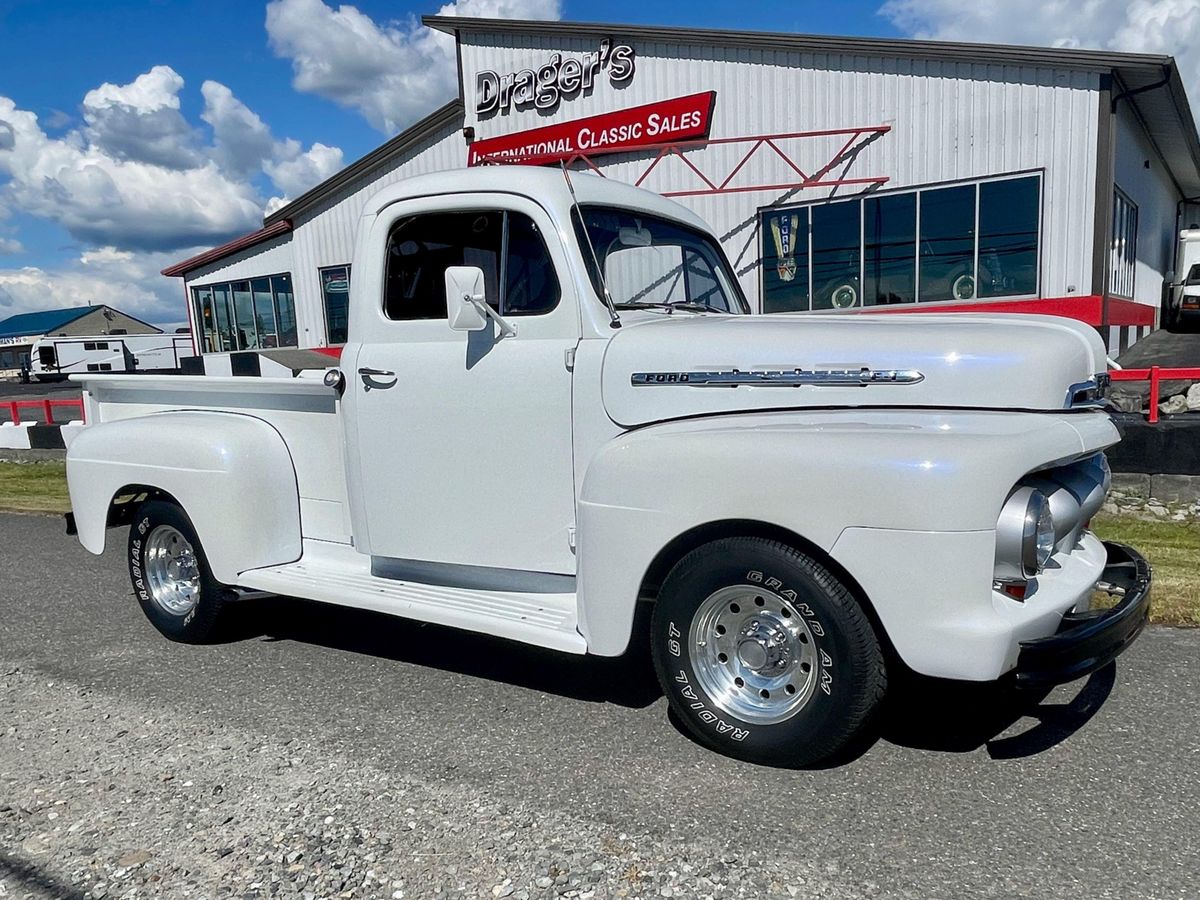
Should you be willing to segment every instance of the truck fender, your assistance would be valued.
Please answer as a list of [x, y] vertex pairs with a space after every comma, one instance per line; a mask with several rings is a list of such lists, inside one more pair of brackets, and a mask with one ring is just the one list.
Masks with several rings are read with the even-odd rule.
[[112, 501], [133, 487], [165, 493], [178, 502], [194, 526], [215, 577], [226, 584], [235, 584], [240, 571], [297, 561], [302, 549], [298, 485], [292, 459], [282, 436], [268, 422], [246, 415], [216, 412], [167, 412], [98, 424], [83, 429], [72, 442], [67, 454], [67, 476], [70, 499], [81, 544], [94, 555], [103, 552]]
[[[755, 532], [790, 533], [865, 589], [863, 598], [892, 638], [892, 623], [912, 613], [912, 602], [961, 604], [963, 584], [955, 582], [940, 599], [939, 581], [930, 572], [970, 572], [975, 598], [989, 606], [995, 521], [1012, 485], [1034, 466], [1084, 449], [1080, 436], [1069, 424], [1046, 416], [904, 410], [762, 414], [694, 419], [651, 426], [621, 435], [600, 448], [588, 466], [581, 489], [577, 523], [579, 627], [592, 654], [619, 655], [628, 645], [638, 598], [665, 548], [687, 544], [686, 536], [700, 530], [716, 539], [719, 523], [739, 523]], [[887, 530], [892, 534], [923, 534], [925, 539], [906, 542], [909, 551], [924, 553], [921, 589], [889, 580], [890, 572], [855, 571], [874, 564], [866, 557], [837, 553], [838, 540], [847, 529]], [[964, 543], [972, 548], [972, 560], [961, 559]], [[934, 533], [963, 535], [957, 539], [941, 539]], [[1106, 444], [1117, 438], [1109, 425]]]

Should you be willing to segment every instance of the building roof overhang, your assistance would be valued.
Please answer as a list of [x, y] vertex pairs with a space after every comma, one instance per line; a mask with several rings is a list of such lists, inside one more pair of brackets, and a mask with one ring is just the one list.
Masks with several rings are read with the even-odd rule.
[[181, 277], [194, 270], [244, 249], [254, 246], [291, 230], [291, 222], [285, 219], [281, 219], [252, 232], [240, 236], [226, 243], [172, 265], [160, 271], [162, 275], [172, 277]]

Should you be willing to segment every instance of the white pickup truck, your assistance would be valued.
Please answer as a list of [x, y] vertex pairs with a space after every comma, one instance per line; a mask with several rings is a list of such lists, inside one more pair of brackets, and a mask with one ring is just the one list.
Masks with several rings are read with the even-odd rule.
[[[722, 753], [776, 765], [810, 765], [837, 755], [866, 727], [898, 670], [966, 680], [1047, 684], [1075, 679], [1109, 662], [1138, 635], [1148, 616], [1150, 567], [1130, 548], [1102, 542], [1087, 529], [1111, 481], [1103, 452], [1119, 435], [1099, 403], [1107, 356], [1096, 331], [1064, 319], [985, 315], [752, 316], [721, 246], [697, 215], [657, 195], [599, 177], [512, 166], [422, 176], [388, 187], [368, 202], [358, 227], [347, 342], [338, 368], [294, 378], [83, 376], [89, 423], [68, 449], [72, 526], [88, 551], [102, 552], [108, 528], [129, 523], [128, 562], [136, 597], [154, 625], [169, 638], [197, 643], [214, 637], [232, 600], [266, 594], [306, 598], [462, 628], [575, 654], [623, 655], [638, 629], [647, 629], [658, 676], [671, 705], [698, 740]], [[1120, 598], [1110, 610], [1090, 609], [1096, 587]]]

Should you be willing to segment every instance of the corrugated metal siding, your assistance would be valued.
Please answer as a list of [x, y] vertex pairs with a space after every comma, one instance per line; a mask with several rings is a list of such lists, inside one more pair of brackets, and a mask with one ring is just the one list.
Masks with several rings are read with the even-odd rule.
[[1127, 104], [1121, 104], [1118, 108], [1114, 153], [1114, 176], [1116, 184], [1138, 208], [1136, 256], [1133, 300], [1156, 307], [1160, 304], [1164, 275], [1175, 267], [1177, 236], [1176, 213], [1180, 195], [1153, 146]]
[[320, 268], [351, 263], [356, 229], [364, 206], [370, 197], [383, 188], [407, 177], [465, 166], [466, 148], [459, 123], [454, 124], [417, 147], [369, 180], [352, 185], [324, 204], [294, 220], [292, 245], [294, 257], [293, 279], [297, 303], [297, 317], [301, 330], [301, 346], [320, 346], [327, 342], [319, 275]]
[[292, 272], [293, 262], [290, 233], [278, 237], [224, 258], [212, 264], [189, 272], [185, 282], [189, 299], [191, 286], [231, 281], [266, 275]]
[[[1035, 169], [1045, 171], [1041, 293], [1049, 297], [1087, 290], [1090, 278], [1099, 75], [1067, 70], [733, 48], [636, 43], [636, 75], [625, 87], [614, 87], [604, 75], [590, 95], [563, 102], [552, 117], [531, 108], [477, 119], [474, 112], [475, 75], [482, 68], [504, 73], [539, 64], [553, 52], [581, 56], [597, 49], [591, 40], [563, 37], [532, 38], [500, 34], [464, 35], [462, 59], [468, 123], [484, 138], [706, 90], [718, 91], [711, 136], [724, 137], [881, 125], [893, 128], [836, 170], [846, 177], [888, 176], [887, 189]], [[723, 239], [750, 298], [758, 297], [757, 209], [784, 199], [802, 203], [831, 194], [826, 188], [783, 197], [768, 192], [680, 199], [712, 224]], [[846, 139], [842, 136], [782, 142], [803, 170], [810, 172], [823, 167]], [[792, 181], [796, 176], [777, 158], [761, 149], [733, 184]], [[643, 184], [652, 190], [683, 190], [700, 186], [697, 177], [678, 160], [666, 160]], [[696, 150], [693, 157], [706, 173], [728, 173], [749, 145]], [[614, 157], [601, 167], [607, 176], [633, 181], [646, 169], [645, 158]], [[858, 186], [838, 189], [839, 197], [863, 190]]]

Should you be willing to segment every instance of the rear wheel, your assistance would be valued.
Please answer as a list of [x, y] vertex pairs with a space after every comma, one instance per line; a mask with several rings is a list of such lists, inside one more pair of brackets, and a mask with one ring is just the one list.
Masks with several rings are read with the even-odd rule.
[[204, 643], [217, 638], [229, 588], [215, 580], [191, 522], [179, 505], [161, 500], [152, 500], [143, 504], [134, 519], [130, 532], [127, 558], [134, 592], [147, 618], [165, 636], [172, 640], [188, 643]]
[[885, 694], [886, 676], [883, 654], [869, 619], [852, 594], [819, 561], [784, 544], [759, 538], [726, 538], [689, 552], [669, 573], [658, 597], [652, 623], [652, 650], [657, 673], [675, 713], [700, 742], [726, 755], [764, 764], [794, 767], [813, 765], [844, 753], [865, 730]]

